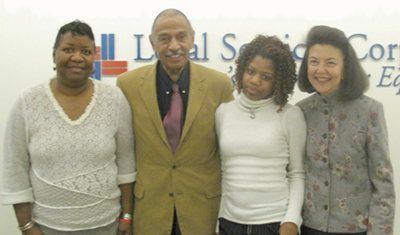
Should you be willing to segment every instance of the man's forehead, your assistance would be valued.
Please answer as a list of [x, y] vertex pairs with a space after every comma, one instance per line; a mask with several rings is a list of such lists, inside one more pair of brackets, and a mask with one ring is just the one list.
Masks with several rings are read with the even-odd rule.
[[154, 28], [156, 33], [169, 30], [175, 30], [185, 32], [189, 32], [189, 26], [187, 21], [183, 16], [177, 15], [170, 15], [168, 16], [163, 16], [159, 17], [155, 23], [155, 27]]

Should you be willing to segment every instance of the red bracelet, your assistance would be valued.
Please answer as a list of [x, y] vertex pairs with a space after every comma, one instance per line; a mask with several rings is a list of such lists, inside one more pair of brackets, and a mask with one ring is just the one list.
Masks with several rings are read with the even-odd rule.
[[121, 218], [120, 217], [119, 221], [124, 223], [131, 224], [132, 224], [132, 221]]

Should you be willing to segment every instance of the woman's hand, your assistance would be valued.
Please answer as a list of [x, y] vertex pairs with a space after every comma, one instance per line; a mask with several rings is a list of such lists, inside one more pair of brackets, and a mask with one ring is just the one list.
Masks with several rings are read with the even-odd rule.
[[[19, 227], [23, 227], [28, 224], [33, 222], [32, 219], [31, 214], [30, 203], [26, 202], [27, 203], [14, 204], [13, 207], [18, 221]], [[45, 235], [39, 228], [38, 226], [34, 225], [30, 228], [25, 231], [22, 232], [23, 235]]]
[[[128, 184], [123, 184], [119, 185], [121, 192], [121, 202], [122, 212], [125, 213], [132, 215], [133, 209], [133, 191], [134, 183], [126, 183]], [[118, 235], [131, 235], [133, 234], [132, 229], [132, 224], [127, 223], [120, 221], [118, 231]]]
[[291, 222], [286, 222], [281, 225], [279, 232], [280, 235], [297, 235], [298, 233], [298, 229], [297, 225]]
[[34, 226], [30, 229], [23, 232], [23, 235], [46, 235], [42, 232], [41, 231], [36, 225]]
[[124, 223], [125, 222], [120, 222], [119, 225], [118, 231], [118, 235], [132, 235], [132, 224]]

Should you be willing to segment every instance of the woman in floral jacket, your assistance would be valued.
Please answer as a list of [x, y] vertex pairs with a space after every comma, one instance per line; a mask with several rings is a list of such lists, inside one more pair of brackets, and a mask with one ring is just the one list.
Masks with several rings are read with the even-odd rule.
[[368, 87], [368, 78], [358, 60], [355, 52], [344, 33], [340, 30], [326, 26], [316, 26], [308, 32], [306, 51], [299, 72], [299, 90], [314, 94], [298, 103], [304, 113], [307, 124], [307, 141], [305, 165], [306, 169], [306, 178], [305, 201], [302, 214], [304, 220], [302, 230], [302, 235], [330, 235], [339, 234], [376, 235], [393, 234], [393, 224], [395, 209], [395, 200], [392, 168], [389, 157], [388, 138], [382, 103], [364, 95]]

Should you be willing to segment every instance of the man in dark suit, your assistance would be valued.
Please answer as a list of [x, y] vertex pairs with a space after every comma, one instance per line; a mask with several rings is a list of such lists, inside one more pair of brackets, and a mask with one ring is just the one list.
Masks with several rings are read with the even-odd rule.
[[[158, 55], [159, 59], [155, 64], [149, 65], [124, 73], [118, 77], [117, 84], [124, 92], [132, 108], [136, 146], [137, 178], [134, 190], [135, 198], [133, 227], [135, 235], [171, 234], [196, 235], [210, 235], [215, 233], [221, 190], [220, 177], [221, 179], [220, 162], [217, 141], [214, 125], [214, 113], [219, 104], [233, 100], [233, 86], [227, 75], [194, 63], [189, 60], [189, 52], [194, 46], [194, 31], [185, 15], [180, 11], [173, 9], [169, 9], [160, 13], [154, 21], [150, 38], [153, 49]], [[183, 128], [179, 131], [171, 134], [165, 123], [169, 112], [175, 104], [174, 83], [179, 86], [179, 98], [183, 115]], [[175, 142], [170, 140], [171, 135], [179, 141]]]

